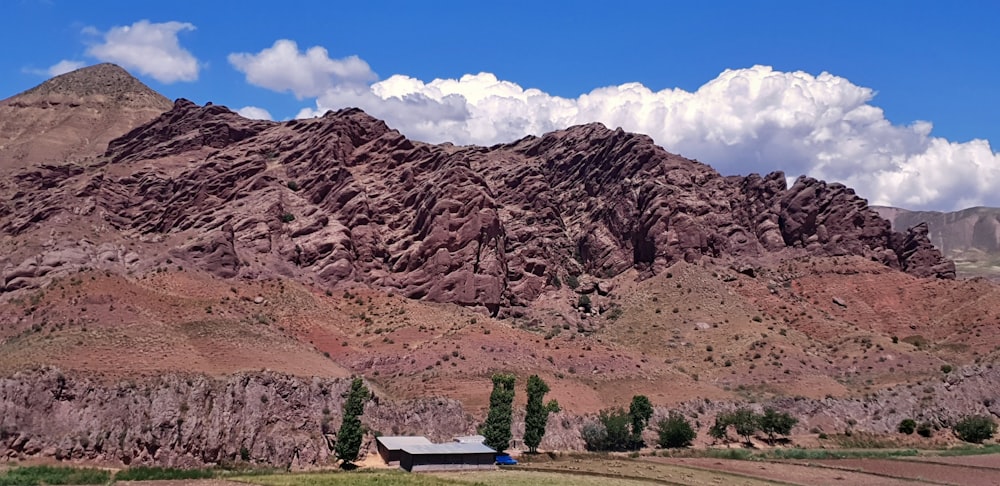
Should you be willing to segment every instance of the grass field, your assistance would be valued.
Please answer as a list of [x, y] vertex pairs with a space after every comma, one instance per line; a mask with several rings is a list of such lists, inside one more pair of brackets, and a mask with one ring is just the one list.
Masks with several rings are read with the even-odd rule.
[[281, 474], [262, 476], [245, 476], [230, 478], [235, 481], [266, 486], [338, 486], [342, 485], [361, 486], [384, 485], [416, 486], [470, 485], [493, 486], [568, 486], [572, 485], [589, 486], [635, 486], [648, 484], [649, 482], [553, 472], [526, 471], [520, 470], [496, 470], [490, 471], [412, 474], [400, 471], [368, 471], [295, 474]]
[[27, 466], [25, 467], [15, 467], [0, 473], [0, 486], [33, 486], [42, 484], [49, 485], [80, 485], [107, 484], [111, 478], [109, 471], [87, 468], [58, 467], [48, 466]]

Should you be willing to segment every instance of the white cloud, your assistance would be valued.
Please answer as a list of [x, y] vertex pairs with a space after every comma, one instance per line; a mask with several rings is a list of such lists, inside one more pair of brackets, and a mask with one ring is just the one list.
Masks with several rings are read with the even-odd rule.
[[45, 72], [50, 76], [56, 76], [70, 72], [81, 68], [86, 65], [84, 62], [68, 60], [61, 60], [61, 61], [50, 67]]
[[[369, 85], [359, 82], [364, 76], [341, 79], [305, 62], [291, 41], [278, 42], [255, 58], [260, 61], [266, 51], [273, 76], [264, 81], [243, 68], [249, 82], [278, 91], [291, 91], [299, 97], [315, 97], [315, 107], [301, 110], [297, 117], [317, 116], [330, 109], [358, 106], [412, 138], [428, 141], [487, 145], [594, 121], [650, 135], [667, 150], [707, 162], [724, 175], [782, 170], [792, 177], [802, 174], [847, 184], [872, 203], [896, 205], [914, 209], [953, 209], [977, 205], [1000, 205], [1000, 157], [985, 140], [956, 143], [931, 135], [932, 124], [920, 120], [909, 125], [893, 125], [873, 103], [874, 91], [829, 73], [782, 72], [766, 66], [727, 70], [692, 93], [678, 88], [653, 91], [638, 82], [599, 88], [575, 98], [562, 98], [502, 80], [489, 73], [426, 82], [399, 74]], [[363, 74], [372, 74], [365, 63], [358, 58]], [[276, 74], [282, 70], [298, 72], [282, 77]], [[323, 49], [319, 58], [330, 61]], [[277, 47], [286, 42], [291, 49]]]
[[254, 106], [245, 106], [236, 110], [237, 113], [245, 118], [263, 120], [274, 120], [268, 110]]
[[161, 23], [152, 23], [147, 20], [141, 20], [129, 26], [116, 26], [103, 33], [91, 27], [83, 28], [83, 33], [90, 35], [101, 35], [104, 42], [92, 45], [87, 50], [87, 54], [102, 61], [116, 63], [128, 69], [132, 69], [164, 83], [171, 83], [179, 81], [196, 81], [199, 73], [199, 61], [187, 50], [180, 46], [178, 34], [183, 31], [192, 31], [196, 29], [193, 24], [173, 21]]
[[256, 54], [244, 53], [233, 53], [228, 56], [228, 60], [236, 69], [245, 74], [248, 83], [280, 92], [290, 91], [299, 99], [318, 96], [330, 89], [340, 86], [362, 86], [378, 78], [367, 63], [356, 56], [351, 56], [341, 59], [331, 59], [326, 49], [318, 46], [311, 47], [302, 54], [294, 41], [281, 39], [275, 42], [272, 47], [266, 48]]

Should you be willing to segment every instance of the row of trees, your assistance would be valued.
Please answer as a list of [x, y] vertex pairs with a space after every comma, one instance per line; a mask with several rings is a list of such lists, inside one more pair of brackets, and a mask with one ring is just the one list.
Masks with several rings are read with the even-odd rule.
[[[599, 413], [597, 421], [585, 425], [582, 431], [582, 437], [588, 450], [599, 451], [616, 451], [637, 450], [645, 445], [641, 436], [652, 416], [652, 408], [647, 397], [640, 395], [634, 397], [628, 412], [620, 408], [603, 410]], [[718, 414], [715, 422], [709, 431], [710, 436], [717, 440], [727, 439], [731, 429], [748, 443], [757, 432], [765, 433], [772, 444], [778, 436], [787, 436], [799, 420], [786, 413], [767, 408], [761, 415], [745, 407], [731, 412], [723, 412]], [[697, 434], [687, 419], [679, 411], [671, 411], [667, 416], [656, 423], [659, 446], [666, 448], [686, 447], [691, 444]]]
[[641, 448], [644, 444], [641, 435], [647, 426], [653, 414], [652, 406], [648, 398], [642, 395], [637, 395], [632, 398], [628, 411], [621, 408], [606, 409], [601, 411], [598, 416], [598, 421], [587, 424], [582, 428], [582, 437], [588, 450], [601, 451], [616, 451], [635, 450]]
[[798, 420], [786, 412], [779, 412], [771, 408], [766, 408], [761, 415], [747, 408], [741, 408], [731, 412], [722, 412], [717, 415], [715, 422], [709, 430], [709, 435], [715, 440], [724, 440], [728, 438], [728, 431], [731, 427], [748, 445], [756, 432], [761, 432], [767, 435], [769, 442], [773, 443], [778, 435], [785, 436], [789, 435], [793, 427], [797, 424]]
[[[479, 433], [485, 437], [485, 444], [501, 453], [508, 448], [512, 437], [511, 429], [513, 412], [513, 402], [515, 394], [515, 376], [511, 374], [496, 374], [492, 376], [493, 388], [490, 397], [490, 404], [486, 421], [479, 427]], [[560, 408], [556, 400], [544, 401], [544, 397], [551, 389], [538, 375], [531, 375], [527, 383], [527, 402], [525, 412], [525, 431], [523, 440], [530, 453], [535, 453], [544, 435], [549, 414], [558, 412]]]
[[[961, 418], [952, 428], [953, 434], [962, 441], [973, 443], [980, 443], [993, 437], [997, 431], [997, 424], [992, 418], [981, 415], [972, 415]], [[914, 420], [909, 418], [901, 421], [896, 429], [901, 433], [908, 434], [912, 434], [916, 431], [920, 435], [924, 437], [931, 437], [933, 433], [931, 424], [927, 422], [923, 422], [919, 424]]]

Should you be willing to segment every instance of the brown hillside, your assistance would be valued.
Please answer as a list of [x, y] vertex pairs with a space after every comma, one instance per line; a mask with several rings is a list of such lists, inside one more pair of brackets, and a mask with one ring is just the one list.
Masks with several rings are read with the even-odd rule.
[[9, 169], [90, 157], [103, 153], [108, 143], [138, 125], [149, 121], [170, 108], [170, 101], [143, 84], [121, 68], [112, 64], [97, 64], [55, 77], [36, 87], [0, 102], [0, 168]]

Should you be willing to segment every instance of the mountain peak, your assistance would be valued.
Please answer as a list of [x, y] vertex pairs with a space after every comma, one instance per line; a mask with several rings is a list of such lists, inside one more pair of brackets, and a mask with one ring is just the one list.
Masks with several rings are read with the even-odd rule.
[[98, 155], [104, 152], [109, 141], [150, 120], [171, 108], [172, 104], [168, 99], [147, 86], [119, 66], [112, 64], [97, 64], [54, 77], [37, 86], [0, 102], [0, 168], [15, 168]]
[[28, 97], [48, 97], [54, 95], [59, 95], [82, 98], [100, 96], [116, 102], [128, 105], [164, 109], [169, 109], [171, 104], [169, 100], [150, 88], [118, 65], [107, 63], [102, 63], [75, 70], [52, 78], [39, 85], [9, 99], [13, 100]]

